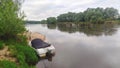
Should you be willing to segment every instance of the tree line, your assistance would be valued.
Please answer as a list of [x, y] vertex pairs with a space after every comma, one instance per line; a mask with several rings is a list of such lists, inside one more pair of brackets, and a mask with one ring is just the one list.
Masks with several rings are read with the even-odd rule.
[[31, 24], [40, 24], [40, 21], [32, 21], [28, 20], [23, 22], [26, 22], [24, 23]]
[[54, 17], [50, 17], [45, 20], [42, 20], [39, 22], [43, 23], [54, 24], [59, 22], [63, 23], [64, 22], [69, 22], [76, 23], [74, 22], [78, 23], [82, 22], [97, 23], [104, 23], [106, 21], [116, 20], [119, 19], [120, 21], [120, 15], [117, 9], [110, 7], [104, 8], [106, 9], [102, 8], [98, 7], [99, 8], [89, 8], [83, 12], [76, 13], [72, 12], [65, 13], [63, 14], [58, 15], [60, 16]]

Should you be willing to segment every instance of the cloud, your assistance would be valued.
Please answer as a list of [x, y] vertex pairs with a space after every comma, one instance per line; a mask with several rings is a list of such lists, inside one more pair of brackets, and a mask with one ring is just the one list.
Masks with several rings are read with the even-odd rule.
[[39, 20], [44, 19], [48, 17], [52, 17], [50, 16], [54, 17], [58, 16], [60, 14], [65, 13], [70, 11], [73, 12], [78, 12], [83, 11], [90, 7], [92, 8], [93, 6], [93, 8], [96, 7], [105, 7], [103, 8], [108, 7], [112, 7], [116, 8], [120, 10], [120, 8], [119, 4], [120, 4], [119, 0], [103, 0], [105, 1], [101, 0], [25, 0], [25, 1], [22, 6], [22, 9], [25, 13], [27, 17], [26, 18], [26, 19], [31, 20]]

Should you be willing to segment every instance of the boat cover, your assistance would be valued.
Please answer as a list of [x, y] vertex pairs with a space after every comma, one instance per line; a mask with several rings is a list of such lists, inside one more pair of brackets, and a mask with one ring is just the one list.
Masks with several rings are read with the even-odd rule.
[[31, 41], [32, 47], [34, 47], [36, 49], [48, 47], [51, 45], [47, 43], [40, 39], [35, 39]]

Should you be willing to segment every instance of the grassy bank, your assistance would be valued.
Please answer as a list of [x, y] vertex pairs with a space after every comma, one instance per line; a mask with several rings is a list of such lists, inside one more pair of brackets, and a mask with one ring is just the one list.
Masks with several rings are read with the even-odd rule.
[[[10, 39], [6, 41], [0, 40], [0, 51], [7, 52], [2, 54], [4, 55], [1, 54], [0, 57], [0, 68], [35, 68], [35, 65], [38, 61], [38, 57], [36, 53], [33, 48], [32, 48], [29, 46], [28, 45], [25, 37], [23, 35], [19, 40], [11, 39]], [[9, 54], [6, 54], [7, 53]]]

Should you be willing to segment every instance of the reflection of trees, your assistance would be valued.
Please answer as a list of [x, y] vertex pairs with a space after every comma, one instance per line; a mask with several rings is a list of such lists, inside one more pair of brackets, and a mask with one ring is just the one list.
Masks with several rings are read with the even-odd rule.
[[116, 28], [115, 30], [115, 25], [113, 24], [109, 24], [104, 26], [106, 27], [104, 30], [104, 35], [113, 35], [117, 30]]
[[56, 29], [56, 24], [47, 24], [47, 27], [50, 29]]
[[103, 34], [108, 35], [112, 35], [118, 30], [114, 29], [111, 29], [107, 31]]
[[82, 32], [89, 36], [94, 35], [98, 36], [103, 34], [101, 32], [103, 31], [101, 30], [100, 30], [94, 26], [88, 27], [90, 26], [80, 26], [82, 27], [78, 27], [78, 31], [81, 32]]
[[46, 27], [48, 25], [46, 24], [41, 24], [41, 26]]
[[89, 36], [93, 35], [97, 36], [106, 35], [112, 35], [118, 30], [115, 29], [113, 24], [75, 24], [77, 25], [73, 24], [60, 24], [58, 25], [57, 25], [59, 30], [65, 32], [72, 33], [76, 32], [80, 32], [84, 33]]
[[58, 25], [57, 26], [60, 31], [71, 33], [72, 33], [76, 32], [77, 29], [75, 24], [60, 24]]

